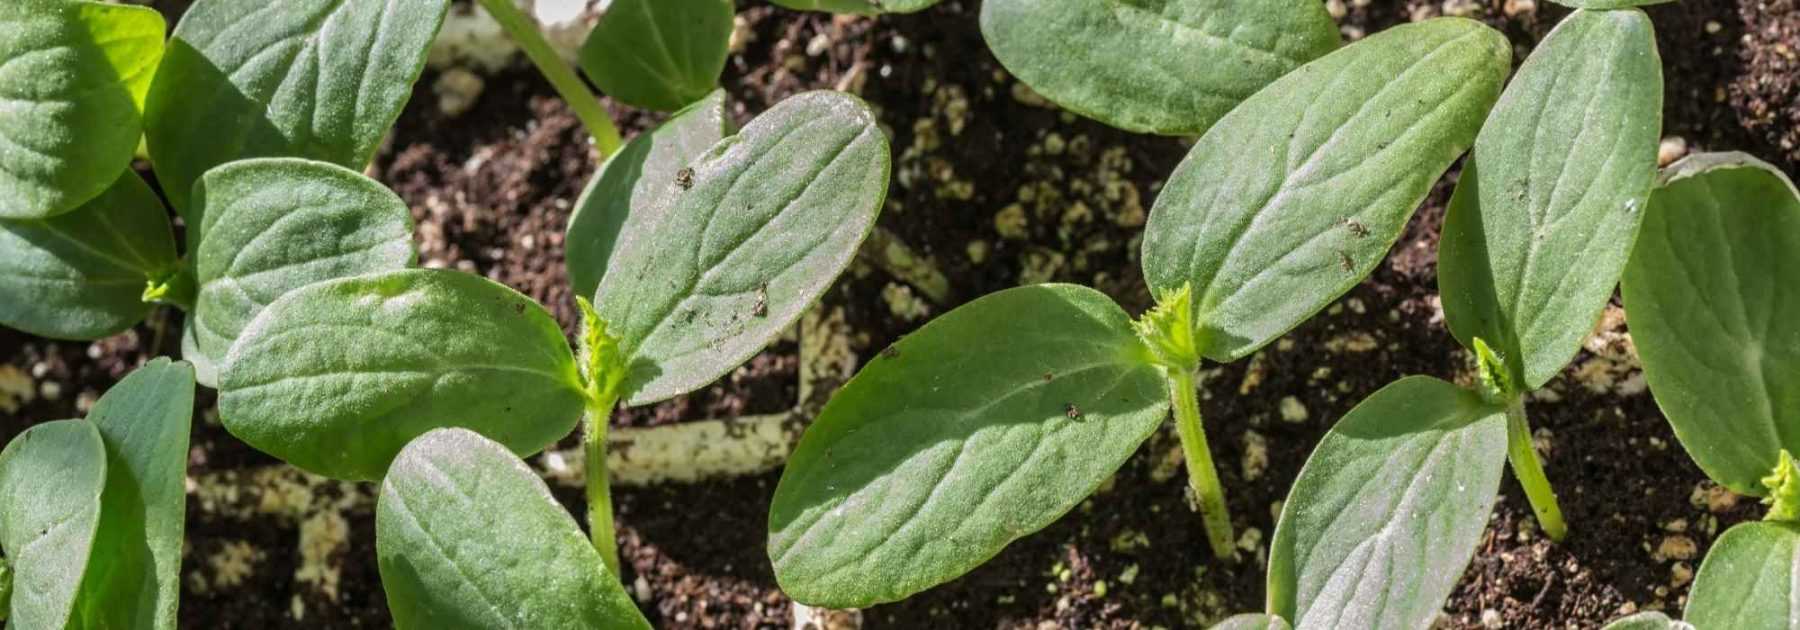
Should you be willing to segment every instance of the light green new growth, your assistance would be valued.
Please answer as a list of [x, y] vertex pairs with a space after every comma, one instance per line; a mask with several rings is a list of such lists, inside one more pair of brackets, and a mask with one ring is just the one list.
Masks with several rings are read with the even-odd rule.
[[1481, 393], [1488, 402], [1500, 403], [1516, 391], [1509, 372], [1506, 368], [1504, 359], [1482, 339], [1477, 337], [1474, 341], [1481, 385]]
[[610, 494], [610, 482], [606, 465], [606, 435], [611, 413], [619, 398], [619, 386], [626, 372], [618, 340], [607, 331], [606, 321], [600, 317], [589, 300], [583, 297], [576, 297], [582, 316], [582, 326], [578, 362], [582, 370], [587, 397], [583, 442], [590, 537], [594, 546], [612, 575], [619, 575], [619, 562]]
[[1560, 542], [1566, 537], [1567, 530], [1553, 489], [1550, 485], [1535, 451], [1522, 395], [1507, 368], [1503, 357], [1496, 352], [1479, 336], [1473, 339], [1480, 377], [1480, 394], [1488, 403], [1506, 406], [1509, 459], [1544, 532], [1553, 540]]
[[184, 311], [192, 312], [197, 296], [194, 276], [182, 265], [153, 274], [147, 281], [142, 296], [142, 301], [147, 304], [163, 304], [176, 306]]
[[1235, 537], [1222, 487], [1213, 462], [1199, 411], [1194, 373], [1200, 362], [1194, 331], [1191, 283], [1185, 283], [1178, 289], [1161, 292], [1154, 307], [1133, 323], [1134, 330], [1149, 350], [1155, 363], [1165, 368], [1178, 431], [1189, 470], [1189, 484], [1197, 506], [1203, 517], [1210, 545], [1218, 558], [1227, 559], [1235, 556]]
[[1770, 490], [1769, 496], [1764, 499], [1763, 503], [1772, 507], [1763, 520], [1791, 523], [1800, 523], [1800, 461], [1796, 461], [1787, 449], [1783, 449], [1780, 453], [1778, 463], [1772, 473], [1762, 479], [1762, 484]]

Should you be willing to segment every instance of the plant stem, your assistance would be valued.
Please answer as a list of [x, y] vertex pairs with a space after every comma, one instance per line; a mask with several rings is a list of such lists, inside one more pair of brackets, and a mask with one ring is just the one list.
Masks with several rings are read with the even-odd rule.
[[1178, 432], [1187, 464], [1190, 487], [1198, 501], [1211, 547], [1216, 556], [1221, 559], [1235, 558], [1235, 537], [1223, 490], [1212, 459], [1198, 408], [1196, 383], [1193, 369], [1171, 369], [1169, 371], [1169, 382]]
[[602, 105], [570, 66], [554, 50], [540, 32], [535, 20], [521, 11], [513, 0], [478, 0], [480, 4], [504, 29], [568, 104], [594, 138], [599, 159], [603, 161], [620, 147], [621, 137]]
[[583, 439], [586, 493], [591, 542], [614, 579], [619, 579], [620, 563], [614, 527], [610, 482], [607, 467], [606, 436], [612, 408], [617, 401], [616, 394], [606, 394], [599, 400], [591, 400], [584, 417], [584, 434]]
[[1554, 490], [1550, 485], [1535, 451], [1522, 397], [1511, 399], [1507, 406], [1509, 458], [1516, 476], [1523, 487], [1543, 531], [1554, 541], [1562, 542], [1567, 534], [1567, 528], [1558, 505]]

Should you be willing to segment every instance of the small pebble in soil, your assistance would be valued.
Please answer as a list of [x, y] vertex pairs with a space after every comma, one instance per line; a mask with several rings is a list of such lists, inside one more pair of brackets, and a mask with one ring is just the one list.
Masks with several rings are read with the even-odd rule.
[[1305, 405], [1295, 396], [1290, 395], [1282, 398], [1279, 404], [1281, 417], [1284, 421], [1292, 423], [1303, 423], [1309, 418], [1309, 412]]

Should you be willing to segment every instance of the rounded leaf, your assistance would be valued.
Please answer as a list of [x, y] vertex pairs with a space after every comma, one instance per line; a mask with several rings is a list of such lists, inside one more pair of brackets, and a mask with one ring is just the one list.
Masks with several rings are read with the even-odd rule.
[[1784, 271], [1800, 269], [1800, 192], [1775, 168], [1743, 154], [1701, 154], [1671, 166], [1652, 195], [1642, 229], [1624, 277], [1623, 291], [1631, 332], [1651, 391], [1684, 447], [1708, 476], [1740, 494], [1764, 495], [1761, 478], [1776, 467], [1781, 449], [1800, 452], [1800, 309], [1800, 284]]
[[413, 227], [408, 207], [392, 191], [358, 173], [333, 164], [290, 158], [236, 161], [208, 172], [196, 187], [195, 205], [206, 218], [195, 262], [199, 293], [190, 320], [196, 348], [211, 365], [222, 361], [242, 329], [270, 304], [288, 292], [318, 282], [374, 272], [405, 269], [416, 260], [412, 239]]
[[1800, 625], [1800, 527], [1789, 523], [1757, 522], [1733, 526], [1713, 544], [1696, 575], [1685, 612], [1686, 621], [1696, 628], [1744, 630], [1790, 630]]
[[151, 79], [163, 52], [165, 22], [159, 13], [150, 8], [72, 0], [9, 0], [0, 4], [0, 103], [5, 103], [0, 120], [0, 220], [41, 219], [71, 211], [108, 189], [129, 166], [141, 135], [141, 112]]
[[706, 153], [730, 132], [731, 123], [724, 114], [725, 91], [717, 90], [649, 132], [638, 135], [606, 160], [577, 200], [568, 225], [565, 241], [565, 259], [570, 282], [577, 295], [593, 297], [608, 269], [622, 234], [636, 233], [647, 223], [651, 205], [664, 189], [676, 183], [683, 169]]
[[1301, 67], [1254, 95], [1220, 121], [1193, 148], [1158, 196], [1145, 232], [1142, 257], [1147, 282], [1158, 295], [1192, 284], [1199, 349], [1205, 357], [1224, 362], [1247, 356], [1319, 311], [1363, 279], [1383, 258], [1435, 181], [1472, 143], [1510, 68], [1510, 46], [1500, 33], [1469, 19], [1441, 18], [1391, 28]]
[[1505, 409], [1485, 403], [1477, 394], [1430, 377], [1409, 377], [1386, 386], [1355, 407], [1324, 437], [1303, 467], [1282, 510], [1270, 551], [1268, 586], [1270, 612], [1294, 621], [1300, 630], [1342, 628], [1429, 628], [1460, 578], [1484, 532], [1498, 489], [1508, 450]]
[[71, 620], [101, 516], [101, 501], [107, 478], [107, 454], [100, 435], [93, 425], [83, 420], [62, 420], [35, 425], [20, 434], [0, 452], [0, 546], [13, 570], [9, 628], [64, 628]]
[[72, 212], [42, 220], [0, 221], [0, 324], [35, 335], [59, 339], [97, 339], [122, 332], [145, 318], [151, 307], [142, 300], [146, 282], [177, 266], [175, 243], [166, 210], [154, 192], [135, 172], [127, 170], [103, 193]]
[[732, 0], [611, 0], [578, 54], [578, 65], [605, 95], [635, 107], [664, 111], [678, 110], [705, 97], [714, 90], [725, 65], [735, 12]]
[[651, 628], [566, 510], [555, 500], [542, 480], [506, 447], [465, 429], [431, 430], [405, 447], [383, 480], [375, 517], [379, 571], [395, 625], [399, 630], [577, 628]]
[[1128, 131], [1177, 135], [1200, 135], [1234, 107], [1270, 83], [1301, 65], [1334, 50], [1341, 42], [1335, 22], [1318, 0], [989, 0], [982, 5], [980, 20], [984, 39], [1005, 68], [1039, 94], [1066, 109]]
[[584, 397], [573, 354], [557, 323], [542, 307], [514, 290], [475, 275], [443, 270], [411, 270], [360, 276], [310, 285], [277, 299], [246, 327], [221, 366], [219, 412], [226, 429], [250, 445], [312, 472], [344, 480], [376, 480], [406, 443], [436, 427], [471, 428], [523, 456], [535, 452], [571, 431], [583, 410]]
[[1519, 387], [1536, 389], [1558, 374], [1580, 348], [1614, 291], [1638, 233], [1655, 173], [1660, 134], [1663, 96], [1661, 66], [1651, 22], [1640, 10], [1575, 12], [1558, 25], [1525, 62], [1484, 125], [1447, 213], [1439, 255], [1439, 278], [1446, 324], [1461, 343], [1472, 348], [1475, 337], [1496, 345]]
[[657, 193], [645, 210], [647, 222], [624, 234], [593, 302], [624, 350], [628, 372], [622, 389], [628, 404], [639, 405], [663, 400], [707, 385], [747, 361], [799, 318], [846, 268], [872, 227], [886, 195], [890, 166], [889, 144], [866, 105], [854, 97], [837, 92], [812, 92], [788, 98], [750, 123], [740, 134], [723, 140]]
[[860, 607], [897, 600], [957, 577], [996, 555], [1010, 542], [1047, 526], [1079, 503], [1119, 468], [1168, 415], [1168, 398], [1160, 369], [1153, 367], [1126, 314], [1103, 293], [1074, 285], [1041, 285], [1006, 290], [977, 300], [934, 320], [885, 351], [835, 394], [797, 445], [777, 486], [770, 511], [768, 551], [782, 590], [797, 601], [821, 607]]
[[191, 226], [203, 223], [187, 201], [195, 181], [214, 167], [238, 159], [258, 157], [300, 157], [324, 161], [359, 170], [367, 164], [410, 96], [430, 46], [448, 10], [450, 0], [285, 0], [278, 2], [231, 0], [197, 0], [188, 8], [176, 28], [148, 99], [145, 129], [147, 145], [166, 193]]

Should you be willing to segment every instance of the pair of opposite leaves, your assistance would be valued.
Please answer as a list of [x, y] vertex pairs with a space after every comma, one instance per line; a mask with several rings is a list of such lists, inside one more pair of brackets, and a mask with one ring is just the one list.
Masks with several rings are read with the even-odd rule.
[[[188, 255], [205, 267], [198, 232], [211, 220], [191, 195], [206, 174], [229, 162], [256, 157], [299, 157], [358, 170], [366, 165], [406, 101], [449, 4], [444, 0], [392, 3], [375, 0], [318, 0], [278, 3], [201, 0], [188, 9], [164, 50], [164, 19], [151, 9], [73, 0], [22, 0], [0, 6], [0, 27], [18, 35], [0, 43], [0, 94], [21, 105], [0, 122], [0, 142], [21, 149], [0, 155], [0, 251], [1, 324], [51, 338], [94, 339], [123, 331], [148, 314], [144, 286], [185, 274], [161, 201], [128, 166], [142, 131], [160, 185], [190, 228]], [[189, 354], [198, 361], [203, 383], [212, 382], [207, 358]], [[298, 192], [293, 200], [273, 200], [295, 207], [311, 202]], [[248, 319], [236, 312], [220, 314], [225, 319]]]

